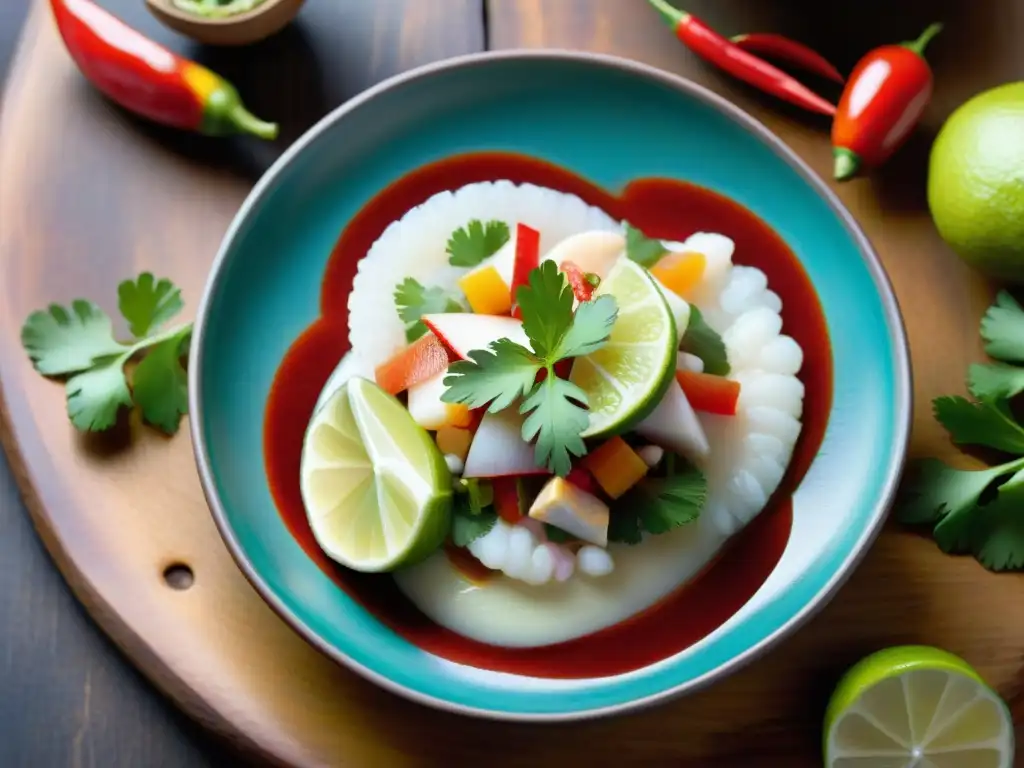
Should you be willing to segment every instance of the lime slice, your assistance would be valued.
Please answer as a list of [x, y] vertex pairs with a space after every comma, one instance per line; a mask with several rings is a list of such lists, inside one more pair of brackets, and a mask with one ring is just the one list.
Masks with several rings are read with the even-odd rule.
[[333, 559], [352, 569], [369, 572], [387, 571], [423, 559], [442, 544], [450, 528], [452, 480], [441, 453], [425, 430], [417, 425], [399, 401], [368, 380], [354, 376], [333, 393], [313, 415], [304, 440], [300, 472], [301, 493], [312, 532], [323, 550]]
[[1011, 716], [1002, 700], [964, 660], [944, 651], [926, 646], [901, 646], [884, 650], [863, 659], [847, 672], [832, 695], [825, 717], [825, 765], [829, 768], [1009, 768], [1013, 765], [1014, 737]]
[[617, 301], [618, 315], [607, 344], [601, 349], [589, 355], [575, 359], [569, 379], [584, 390], [589, 397], [590, 425], [581, 436], [589, 438], [621, 432], [644, 418], [655, 408], [667, 389], [675, 371], [677, 338], [673, 315], [654, 277], [640, 265], [626, 258], [619, 258], [593, 295], [611, 294]]

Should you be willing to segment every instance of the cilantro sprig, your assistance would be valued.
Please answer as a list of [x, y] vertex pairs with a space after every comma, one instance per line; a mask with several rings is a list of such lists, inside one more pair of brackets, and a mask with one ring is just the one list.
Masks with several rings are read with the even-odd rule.
[[626, 254], [628, 258], [647, 268], [651, 267], [668, 252], [660, 240], [647, 237], [640, 229], [635, 227], [627, 221], [623, 221], [626, 239]]
[[399, 316], [405, 326], [406, 341], [412, 343], [425, 334], [428, 329], [421, 319], [423, 315], [438, 313], [457, 313], [466, 311], [465, 306], [452, 294], [436, 286], [426, 287], [413, 278], [407, 277], [397, 285], [393, 296]]
[[[115, 340], [112, 319], [93, 302], [77, 298], [68, 306], [53, 304], [29, 315], [21, 330], [22, 344], [37, 371], [47, 377], [66, 377], [66, 399], [69, 418], [77, 429], [84, 431], [103, 431], [114, 425], [121, 409], [137, 404], [145, 421], [168, 434], [175, 434], [188, 407], [186, 372], [181, 362], [193, 329], [190, 322], [162, 329], [183, 307], [180, 291], [171, 281], [144, 272], [134, 280], [125, 280], [118, 287], [118, 306], [134, 338], [126, 342]], [[124, 370], [126, 363], [145, 352], [135, 369], [130, 384]]]
[[678, 468], [669, 466], [664, 477], [649, 477], [642, 480], [616, 501], [611, 513], [608, 532], [608, 541], [630, 544], [640, 544], [644, 533], [658, 535], [695, 521], [699, 516], [707, 500], [708, 490], [706, 476], [696, 467], [686, 462]]
[[455, 486], [451, 533], [451, 542], [458, 547], [466, 547], [473, 541], [489, 532], [496, 525], [497, 515], [493, 507], [493, 491], [490, 485], [477, 479], [461, 479]]
[[491, 220], [484, 223], [474, 218], [465, 226], [454, 231], [448, 240], [446, 250], [449, 256], [449, 262], [452, 266], [463, 267], [473, 267], [494, 254], [510, 239], [510, 231], [507, 223], [497, 220]]
[[552, 261], [545, 261], [528, 275], [528, 284], [517, 289], [516, 299], [521, 311], [524, 331], [530, 343], [530, 349], [508, 339], [499, 339], [484, 349], [470, 351], [468, 360], [452, 363], [444, 382], [446, 388], [441, 400], [499, 412], [519, 402], [518, 412], [526, 415], [522, 429], [523, 440], [535, 443], [535, 461], [561, 477], [569, 473], [572, 456], [583, 456], [587, 451], [581, 436], [589, 423], [587, 394], [576, 385], [558, 376], [554, 366], [561, 360], [594, 352], [606, 343], [617, 315], [616, 301], [608, 295], [581, 304], [573, 311], [573, 293], [564, 275]]
[[911, 463], [897, 505], [897, 519], [906, 524], [931, 526], [936, 543], [946, 553], [972, 553], [984, 567], [997, 571], [1024, 568], [1024, 437], [1024, 429], [1011, 411], [1011, 400], [1024, 390], [1024, 369], [1010, 363], [1024, 363], [1024, 310], [1008, 292], [1002, 291], [980, 324], [986, 351], [996, 362], [970, 365], [966, 382], [972, 399], [956, 396], [942, 396], [933, 401], [934, 416], [946, 429], [955, 444], [989, 447], [1009, 456], [1009, 460], [982, 470], [959, 470], [931, 457]]

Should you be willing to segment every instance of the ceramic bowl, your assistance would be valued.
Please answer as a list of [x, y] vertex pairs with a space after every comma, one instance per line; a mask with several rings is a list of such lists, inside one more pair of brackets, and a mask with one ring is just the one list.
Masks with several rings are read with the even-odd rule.
[[173, 0], [146, 0], [146, 7], [160, 22], [177, 32], [205, 44], [231, 46], [245, 45], [257, 42], [279, 31], [294, 19], [305, 0], [263, 0], [250, 10], [224, 17], [204, 16], [187, 11], [177, 6]]
[[[699, 689], [764, 654], [829, 600], [860, 560], [882, 526], [903, 465], [912, 407], [908, 351], [898, 307], [880, 263], [860, 229], [829, 188], [772, 133], [738, 108], [696, 84], [641, 64], [607, 56], [553, 51], [518, 51], [465, 56], [411, 71], [372, 88], [329, 114], [292, 146], [256, 185], [231, 225], [215, 260], [196, 320], [189, 376], [192, 433], [201, 480], [218, 526], [237, 563], [267, 602], [306, 639], [324, 653], [392, 691], [440, 708], [493, 718], [552, 721], [622, 712]], [[793, 528], [780, 561], [751, 599], [720, 627], [682, 653], [627, 674], [567, 681], [526, 677], [451, 663], [405, 641], [336, 585], [291, 536], [274, 504], [265, 471], [263, 445], [264, 414], [273, 377], [291, 343], [318, 317], [325, 266], [339, 232], [371, 197], [414, 168], [469, 150], [510, 150], [552, 161], [612, 190], [642, 175], [681, 178], [729, 196], [765, 220], [792, 248], [818, 293], [832, 342], [833, 392], [823, 443], [793, 498]]]

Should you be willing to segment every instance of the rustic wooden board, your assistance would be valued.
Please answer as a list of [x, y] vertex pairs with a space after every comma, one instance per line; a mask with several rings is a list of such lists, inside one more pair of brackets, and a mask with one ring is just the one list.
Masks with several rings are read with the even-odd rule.
[[[84, 440], [66, 423], [60, 387], [41, 381], [21, 352], [17, 331], [28, 312], [48, 302], [87, 295], [111, 307], [115, 282], [146, 267], [176, 279], [193, 309], [220, 237], [248, 187], [283, 146], [334, 103], [397, 70], [480, 47], [486, 17], [491, 47], [546, 46], [598, 50], [633, 57], [693, 78], [732, 98], [767, 123], [824, 175], [830, 166], [826, 127], [724, 78], [683, 50], [640, 0], [490, 0], [486, 8], [470, 0], [435, 2], [309, 0], [296, 29], [254, 51], [207, 54], [209, 62], [237, 81], [256, 112], [286, 115], [283, 140], [273, 147], [178, 137], [127, 118], [86, 88], [64, 53], [40, 1], [29, 24], [0, 121], [0, 382], [3, 388], [2, 437], [41, 536], [80, 599], [138, 666], [189, 713], [249, 750], [279, 763], [301, 766], [454, 765], [487, 756], [493, 765], [556, 765], [581, 757], [590, 765], [749, 765], [798, 767], [818, 764], [819, 720], [829, 690], [844, 666], [880, 646], [904, 642], [936, 643], [969, 658], [1023, 716], [1024, 617], [1020, 576], [988, 574], [971, 560], [945, 557], [928, 541], [890, 526], [841, 593], [816, 619], [764, 659], [705, 692], [637, 716], [554, 728], [508, 725], [457, 718], [413, 705], [374, 687], [319, 656], [269, 610], [240, 575], [215, 530], [196, 478], [186, 431], [167, 441], [133, 424], [119, 440]], [[687, 6], [730, 34], [757, 29], [786, 32], [813, 42], [847, 69], [859, 52], [878, 43], [911, 37], [936, 17], [949, 25], [930, 53], [939, 85], [921, 134], [881, 175], [838, 188], [886, 262], [906, 317], [917, 380], [913, 454], [957, 456], [931, 418], [928, 402], [937, 393], [961, 391], [965, 365], [979, 354], [976, 328], [992, 288], [959, 263], [936, 236], [923, 201], [924, 166], [930, 135], [954, 106], [977, 90], [1024, 75], [1017, 39], [1024, 31], [1024, 10], [1013, 0], [962, 4], [952, 0], [853, 4], [704, 0]], [[181, 592], [167, 587], [162, 572], [172, 562], [186, 562], [195, 572], [194, 586]], [[338, 46], [323, 45], [325, 34], [338, 36]]]

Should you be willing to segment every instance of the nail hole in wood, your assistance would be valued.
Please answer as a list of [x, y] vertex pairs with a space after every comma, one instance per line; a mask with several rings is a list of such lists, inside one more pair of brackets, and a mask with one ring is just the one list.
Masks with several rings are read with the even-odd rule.
[[173, 563], [164, 570], [163, 576], [166, 583], [169, 587], [178, 590], [187, 590], [194, 584], [194, 575], [192, 570], [188, 565], [181, 563]]

